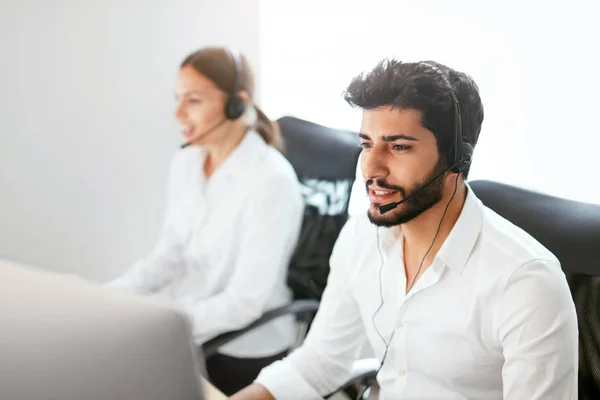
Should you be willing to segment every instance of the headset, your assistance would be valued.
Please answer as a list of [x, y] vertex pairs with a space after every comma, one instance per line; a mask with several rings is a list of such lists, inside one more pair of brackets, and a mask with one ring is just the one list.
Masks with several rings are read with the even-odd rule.
[[228, 49], [230, 55], [233, 60], [235, 68], [235, 75], [231, 91], [229, 94], [225, 107], [225, 115], [228, 120], [235, 120], [239, 118], [244, 114], [246, 106], [243, 100], [239, 95], [239, 82], [242, 71], [242, 58], [240, 53], [234, 50]]
[[246, 109], [246, 105], [243, 100], [239, 95], [239, 82], [242, 71], [242, 66], [243, 64], [241, 55], [238, 51], [227, 49], [228, 52], [233, 61], [235, 68], [235, 74], [231, 91], [229, 92], [224, 111], [225, 117], [212, 127], [201, 134], [180, 146], [183, 149], [191, 145], [193, 140], [194, 141], [205, 136], [214, 131], [226, 122], [236, 120], [242, 116]]
[[449, 166], [420, 188], [405, 198], [399, 201], [382, 205], [379, 208], [379, 213], [384, 214], [396, 208], [416, 195], [420, 193], [436, 181], [449, 171], [456, 173], [461, 173], [467, 170], [471, 163], [474, 148], [472, 144], [464, 140], [462, 128], [462, 116], [459, 102], [455, 92], [446, 74], [440, 70], [437, 66], [426, 62], [419, 63], [430, 68], [443, 78], [445, 83], [448, 88], [453, 101], [454, 109], [454, 141], [453, 145], [452, 156], [449, 161]]
[[[447, 168], [437, 175], [427, 183], [410, 195], [400, 201], [386, 204], [379, 207], [379, 212], [382, 214], [389, 212], [410, 199], [417, 194], [423, 191], [449, 171], [457, 173], [454, 190], [450, 199], [446, 205], [435, 235], [431, 244], [422, 259], [416, 274], [411, 284], [408, 288], [407, 293], [411, 290], [418, 277], [423, 265], [425, 259], [433, 247], [441, 229], [442, 224], [450, 205], [456, 194], [458, 185], [459, 174], [467, 170], [471, 163], [474, 146], [466, 141], [462, 134], [462, 116], [458, 99], [454, 90], [447, 76], [436, 66], [426, 62], [419, 63], [430, 68], [442, 77], [449, 90], [453, 101], [454, 109], [454, 147], [452, 153], [452, 157]], [[375, 375], [368, 384], [364, 386], [357, 396], [357, 400], [361, 399], [366, 391], [372, 386], [384, 364], [388, 353], [389, 348], [394, 336], [396, 330], [392, 331], [389, 341], [386, 341], [375, 324], [375, 318], [377, 314], [383, 306], [384, 302], [382, 288], [381, 275], [384, 263], [382, 254], [379, 243], [379, 229], [377, 229], [377, 247], [380, 257], [381, 262], [379, 274], [379, 285], [381, 301], [380, 305], [373, 315], [372, 320], [376, 332], [384, 344], [385, 348], [381, 363], [376, 371]]]
[[464, 172], [470, 165], [474, 148], [472, 144], [464, 140], [462, 128], [462, 115], [459, 102], [454, 89], [451, 84], [446, 74], [441, 71], [437, 66], [424, 62], [420, 63], [431, 68], [442, 77], [449, 90], [454, 103], [454, 144], [452, 166], [451, 171], [457, 173]]

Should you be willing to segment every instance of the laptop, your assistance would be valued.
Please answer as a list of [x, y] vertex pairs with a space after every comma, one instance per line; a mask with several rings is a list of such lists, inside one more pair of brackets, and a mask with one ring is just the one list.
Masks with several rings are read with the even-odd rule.
[[111, 291], [76, 277], [68, 277], [0, 261], [0, 399], [9, 400], [203, 400], [202, 386], [199, 374], [201, 364], [195, 347], [192, 342], [189, 322], [182, 314], [157, 301]]

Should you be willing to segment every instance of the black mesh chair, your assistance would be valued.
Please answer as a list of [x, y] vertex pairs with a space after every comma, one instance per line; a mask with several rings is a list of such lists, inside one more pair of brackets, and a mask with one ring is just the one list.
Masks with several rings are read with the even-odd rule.
[[357, 133], [329, 128], [317, 124], [292, 117], [284, 117], [278, 120], [283, 135], [285, 148], [284, 153], [294, 168], [302, 186], [305, 203], [305, 212], [299, 241], [289, 266], [288, 283], [294, 295], [294, 301], [289, 305], [267, 312], [258, 320], [241, 330], [223, 334], [203, 344], [204, 356], [209, 357], [217, 352], [219, 348], [260, 325], [286, 314], [295, 315], [298, 325], [298, 334], [295, 346], [301, 344], [316, 312], [329, 275], [329, 259], [335, 242], [348, 217], [348, 207], [360, 149]]
[[577, 311], [579, 328], [579, 399], [584, 400], [600, 399], [600, 210], [600, 206], [555, 197], [489, 181], [473, 181], [469, 185], [486, 206], [532, 235], [558, 258], [567, 277]]

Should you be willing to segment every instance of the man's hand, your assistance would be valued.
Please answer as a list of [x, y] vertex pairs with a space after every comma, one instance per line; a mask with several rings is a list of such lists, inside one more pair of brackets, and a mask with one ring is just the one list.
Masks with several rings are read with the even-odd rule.
[[276, 400], [267, 389], [263, 386], [259, 384], [252, 384], [245, 388], [231, 397], [229, 398], [232, 400]]

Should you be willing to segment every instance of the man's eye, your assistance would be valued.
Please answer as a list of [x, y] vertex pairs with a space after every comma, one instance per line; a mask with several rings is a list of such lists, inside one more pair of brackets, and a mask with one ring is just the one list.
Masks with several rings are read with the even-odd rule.
[[365, 142], [361, 142], [360, 147], [364, 149], [369, 148], [371, 148], [373, 144]]
[[393, 149], [397, 151], [403, 151], [410, 150], [411, 146], [408, 146], [399, 144], [395, 144], [394, 146], [393, 144]]

